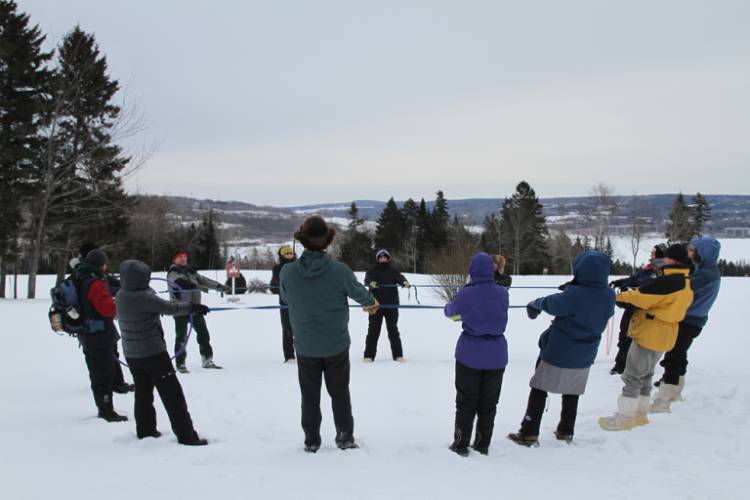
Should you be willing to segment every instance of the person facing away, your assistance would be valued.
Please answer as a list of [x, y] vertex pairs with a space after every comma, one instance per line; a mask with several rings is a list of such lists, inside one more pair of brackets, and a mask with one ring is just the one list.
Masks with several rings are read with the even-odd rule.
[[[221, 292], [225, 291], [225, 286], [200, 274], [188, 266], [188, 252], [181, 250], [174, 255], [172, 264], [166, 276], [170, 283], [170, 295], [173, 300], [184, 303], [201, 304], [201, 292], [211, 289]], [[214, 363], [209, 331], [204, 316], [198, 315], [193, 317], [193, 328], [196, 332], [203, 368], [221, 369], [222, 367]], [[174, 316], [176, 336], [175, 341], [175, 362], [180, 373], [189, 373], [186, 364], [187, 351], [186, 340], [189, 321], [187, 316]]]
[[384, 318], [391, 348], [392, 360], [404, 363], [403, 348], [398, 327], [399, 312], [397, 307], [400, 303], [399, 294], [397, 287], [410, 287], [409, 283], [401, 273], [391, 264], [391, 256], [387, 250], [381, 249], [376, 253], [375, 262], [367, 271], [364, 280], [370, 291], [381, 305], [395, 306], [391, 308], [381, 308], [374, 314], [369, 317], [368, 328], [365, 344], [365, 348], [363, 360], [367, 362], [373, 362], [377, 353], [377, 346], [381, 331]]
[[493, 255], [492, 259], [494, 266], [494, 279], [497, 285], [506, 287], [507, 288], [511, 287], [512, 283], [512, 277], [504, 272], [506, 261], [505, 257], [501, 255]]
[[[611, 281], [610, 286], [614, 288], [618, 288], [622, 291], [638, 287], [649, 282], [657, 277], [664, 257], [664, 252], [667, 248], [665, 244], [657, 244], [651, 249], [650, 258], [638, 271], [628, 277]], [[615, 358], [615, 363], [613, 367], [610, 371], [611, 375], [624, 373], [626, 357], [632, 340], [627, 334], [628, 326], [635, 309], [631, 307], [625, 309], [621, 318], [617, 343], [618, 351]]]
[[112, 396], [116, 370], [115, 365], [118, 361], [115, 355], [119, 334], [115, 326], [116, 306], [107, 281], [107, 269], [108, 257], [102, 250], [92, 249], [75, 269], [74, 276], [80, 309], [84, 324], [84, 332], [77, 337], [84, 353], [94, 399], [98, 412], [98, 417], [110, 422], [126, 421], [128, 417], [120, 415], [114, 410]]
[[207, 441], [199, 437], [194, 428], [183, 392], [170, 359], [159, 315], [181, 316], [206, 314], [209, 309], [204, 305], [187, 302], [170, 302], [159, 298], [154, 290], [150, 288], [151, 270], [146, 263], [136, 260], [126, 260], [119, 265], [122, 289], [117, 296], [118, 320], [122, 333], [123, 350], [135, 384], [135, 396], [134, 411], [136, 423], [136, 434], [139, 439], [150, 437], [158, 438], [162, 435], [157, 428], [156, 414], [153, 403], [153, 392], [156, 387], [169, 418], [172, 429], [180, 444], [195, 446], [206, 445]]
[[[294, 338], [293, 331], [289, 317], [289, 312], [287, 307], [280, 308], [280, 316], [282, 328], [282, 347], [284, 359], [284, 363], [295, 363], [296, 361], [293, 342]], [[270, 284], [272, 294], [280, 295], [279, 282], [280, 284], [280, 274], [283, 266], [296, 260], [294, 249], [290, 245], [285, 245], [280, 248], [278, 252], [278, 263], [272, 268], [272, 276]], [[279, 296], [279, 303], [282, 307], [287, 305]]]
[[719, 293], [721, 277], [718, 267], [718, 262], [721, 245], [716, 239], [707, 236], [693, 238], [688, 246], [688, 255], [693, 265], [693, 270], [690, 275], [691, 286], [693, 290], [693, 301], [688, 310], [684, 319], [680, 322], [675, 346], [665, 354], [660, 364], [665, 370], [658, 386], [659, 391], [650, 409], [651, 413], [670, 412], [671, 402], [681, 400], [688, 363], [687, 354], [694, 340], [700, 335], [708, 320], [708, 314]]
[[358, 302], [369, 315], [377, 310], [378, 302], [366, 288], [358, 282], [350, 268], [341, 262], [334, 261], [324, 252], [335, 236], [335, 230], [329, 227], [322, 217], [315, 215], [306, 219], [294, 236], [306, 248], [299, 259], [284, 266], [280, 274], [281, 299], [288, 304], [290, 320], [293, 328], [301, 399], [302, 423], [305, 451], [315, 454], [321, 445], [320, 428], [321, 424], [320, 397], [322, 379], [332, 400], [333, 415], [336, 431], [335, 444], [341, 449], [358, 448], [354, 436], [354, 425], [349, 387], [350, 379], [349, 349], [351, 341], [348, 329], [349, 315], [348, 297]]
[[479, 252], [472, 258], [470, 266], [470, 284], [459, 291], [454, 300], [444, 306], [444, 315], [462, 321], [462, 332], [456, 344], [455, 359], [456, 408], [454, 430], [454, 440], [449, 449], [461, 456], [468, 456], [473, 426], [476, 416], [476, 432], [472, 448], [479, 453], [488, 454], [493, 432], [496, 410], [500, 395], [504, 371], [508, 361], [508, 346], [504, 335], [508, 318], [509, 296], [507, 288], [496, 284], [492, 259], [487, 253]]
[[537, 446], [541, 422], [549, 393], [562, 394], [562, 410], [555, 435], [558, 440], [572, 442], [579, 399], [585, 391], [590, 369], [595, 360], [602, 333], [614, 313], [615, 293], [607, 285], [612, 262], [606, 254], [596, 251], [586, 251], [577, 256], [574, 262], [574, 279], [559, 293], [539, 298], [529, 303], [526, 308], [529, 318], [534, 319], [543, 311], [555, 317], [549, 327], [541, 335], [539, 341], [540, 354], [537, 360], [535, 372], [530, 381], [530, 392], [525, 413], [519, 431], [508, 435], [509, 439], [520, 445]]
[[684, 318], [693, 300], [693, 295], [689, 274], [689, 258], [686, 246], [682, 244], [672, 244], [666, 251], [659, 277], [635, 290], [621, 292], [616, 296], [617, 306], [624, 307], [628, 305], [636, 308], [628, 328], [628, 334], [633, 340], [627, 354], [625, 370], [622, 376], [624, 384], [622, 392], [617, 401], [617, 409], [613, 416], [599, 418], [600, 428], [609, 431], [621, 431], [649, 423], [647, 416], [651, 405], [650, 398], [654, 369], [663, 353], [672, 350], [677, 340], [679, 324]]

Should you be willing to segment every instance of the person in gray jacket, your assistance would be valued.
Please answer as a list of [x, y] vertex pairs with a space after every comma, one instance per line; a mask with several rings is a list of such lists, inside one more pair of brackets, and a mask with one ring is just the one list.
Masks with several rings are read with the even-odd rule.
[[[188, 267], [188, 253], [182, 249], [173, 256], [173, 263], [169, 270], [167, 278], [170, 282], [170, 295], [172, 300], [183, 303], [201, 304], [201, 293], [212, 289], [222, 292], [226, 291], [224, 285], [198, 274], [194, 269]], [[213, 350], [211, 345], [209, 332], [203, 316], [193, 317], [193, 328], [196, 332], [203, 368], [221, 369], [222, 367], [213, 362]], [[175, 349], [177, 370], [181, 373], [189, 373], [185, 364], [187, 354], [185, 345], [188, 328], [188, 318], [184, 316], [175, 316]]]
[[152, 271], [147, 264], [137, 260], [127, 260], [122, 262], [119, 268], [122, 288], [116, 297], [117, 317], [121, 331], [123, 351], [134, 381], [135, 389], [135, 406], [134, 408], [137, 438], [158, 437], [162, 434], [156, 429], [156, 415], [153, 403], [153, 390], [156, 388], [169, 417], [172, 428], [180, 444], [198, 446], [207, 444], [206, 440], [199, 437], [194, 428], [183, 392], [169, 357], [159, 315], [171, 315], [177, 317], [186, 317], [192, 313], [194, 318], [202, 317], [210, 310], [206, 306], [188, 302], [176, 303], [163, 300], [149, 286]]

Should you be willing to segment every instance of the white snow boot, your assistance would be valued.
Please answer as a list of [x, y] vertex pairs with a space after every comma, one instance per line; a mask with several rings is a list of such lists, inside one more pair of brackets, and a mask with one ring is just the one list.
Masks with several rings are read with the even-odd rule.
[[673, 385], [662, 382], [659, 387], [659, 389], [656, 397], [651, 405], [649, 412], [652, 413], [671, 413], [671, 403], [681, 396], [679, 394], [681, 389], [679, 385]]
[[621, 395], [618, 399], [617, 411], [612, 417], [603, 417], [599, 419], [599, 424], [602, 429], [608, 431], [614, 431], [629, 430], [638, 425], [644, 425], [648, 420], [638, 414], [639, 398], [632, 398]]
[[651, 404], [650, 396], [642, 395], [638, 399], [638, 403], [636, 425], [645, 425], [649, 423], [647, 415], [649, 413]]
[[679, 378], [678, 387], [678, 391], [674, 400], [675, 401], [684, 401], [684, 397], [682, 396], [682, 392], [684, 388], [685, 384], [685, 376], [680, 376]]
[[203, 368], [214, 369], [222, 369], [223, 367], [216, 364], [214, 362], [212, 357], [202, 357], [202, 366]]

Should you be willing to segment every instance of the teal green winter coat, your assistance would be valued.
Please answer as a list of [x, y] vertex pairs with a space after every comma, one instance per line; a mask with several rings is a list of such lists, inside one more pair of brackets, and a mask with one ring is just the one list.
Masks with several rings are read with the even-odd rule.
[[281, 299], [288, 304], [290, 318], [294, 335], [294, 344], [297, 355], [309, 357], [329, 357], [340, 353], [349, 348], [351, 341], [348, 330], [349, 314], [348, 297], [362, 305], [372, 305], [375, 300], [368, 290], [358, 281], [350, 268], [343, 263], [332, 261], [330, 257], [322, 252], [306, 250], [298, 260], [284, 266], [281, 271], [280, 280], [280, 289]]

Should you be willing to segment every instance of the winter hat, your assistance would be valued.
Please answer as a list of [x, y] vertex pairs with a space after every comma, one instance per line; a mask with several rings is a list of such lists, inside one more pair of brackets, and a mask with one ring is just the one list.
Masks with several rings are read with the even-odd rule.
[[661, 243], [654, 246], [655, 258], [660, 259], [665, 257], [665, 253], [667, 249], [667, 248], [666, 244]]
[[293, 250], [292, 246], [286, 245], [280, 248], [278, 252], [279, 255], [282, 256], [286, 254], [294, 254], [294, 250]]
[[187, 257], [188, 257], [188, 252], [185, 250], [179, 250], [173, 255], [172, 260], [174, 263], [179, 257], [183, 255]]
[[83, 243], [79, 250], [79, 255], [83, 258], [85, 259], [89, 252], [93, 250], [98, 248], [98, 245], [93, 242], [89, 241], [84, 243]]
[[687, 266], [690, 261], [688, 254], [686, 245], [682, 244], [671, 244], [666, 250], [663, 257], [669, 258], [678, 262]]
[[329, 227], [324, 219], [318, 215], [314, 215], [307, 218], [300, 227], [298, 231], [294, 233], [294, 238], [301, 242], [305, 249], [313, 251], [323, 251], [330, 245], [335, 235], [335, 229]]
[[381, 256], [385, 256], [386, 257], [390, 260], [391, 259], [391, 255], [390, 254], [387, 250], [383, 249], [380, 249], [376, 254], [375, 258], [377, 262]]
[[87, 253], [85, 259], [86, 263], [96, 269], [100, 269], [107, 263], [108, 259], [106, 253], [99, 249], [94, 249]]

